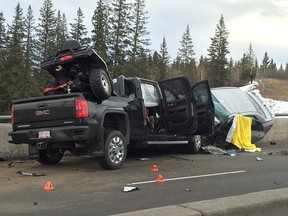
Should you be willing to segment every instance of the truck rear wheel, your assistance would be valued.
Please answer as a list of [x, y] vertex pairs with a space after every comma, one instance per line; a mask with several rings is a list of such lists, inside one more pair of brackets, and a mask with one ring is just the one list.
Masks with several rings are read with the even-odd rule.
[[127, 155], [127, 144], [123, 135], [120, 131], [114, 130], [108, 130], [105, 134], [104, 155], [103, 157], [96, 158], [101, 166], [105, 169], [113, 170], [118, 169], [121, 167], [125, 160]]
[[61, 148], [50, 148], [52, 149], [47, 149], [39, 150], [39, 157], [38, 162], [45, 165], [49, 165], [56, 164], [62, 159], [64, 152]]
[[200, 135], [195, 135], [192, 137], [191, 138], [188, 143], [187, 149], [188, 153], [192, 154], [196, 154], [200, 152], [201, 151], [202, 143], [202, 136]]
[[111, 96], [112, 90], [112, 88], [111, 83], [107, 74], [103, 69], [99, 68], [92, 68], [90, 74], [90, 86], [93, 93], [95, 97], [99, 100], [103, 100], [107, 99]]

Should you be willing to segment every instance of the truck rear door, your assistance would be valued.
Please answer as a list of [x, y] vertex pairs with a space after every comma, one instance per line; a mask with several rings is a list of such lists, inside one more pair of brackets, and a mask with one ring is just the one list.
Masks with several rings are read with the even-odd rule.
[[168, 134], [186, 134], [196, 130], [197, 125], [196, 116], [196, 111], [194, 106], [192, 102], [192, 97], [191, 88], [189, 82], [186, 77], [179, 77], [171, 79], [165, 80], [159, 82], [160, 87], [163, 97], [163, 113], [165, 129]]
[[192, 92], [196, 103], [197, 117], [197, 128], [195, 132], [195, 134], [203, 134], [207, 135], [213, 133], [214, 131], [214, 105], [212, 100], [210, 88], [207, 80], [204, 80], [193, 85], [192, 88]]

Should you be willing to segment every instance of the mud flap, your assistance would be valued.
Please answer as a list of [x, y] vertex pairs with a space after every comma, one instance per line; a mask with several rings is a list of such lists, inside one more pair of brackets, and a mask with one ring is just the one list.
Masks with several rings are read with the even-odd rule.
[[36, 146], [29, 144], [29, 148], [28, 146], [29, 150], [29, 159], [36, 160], [40, 159], [39, 158], [39, 151], [36, 147]]

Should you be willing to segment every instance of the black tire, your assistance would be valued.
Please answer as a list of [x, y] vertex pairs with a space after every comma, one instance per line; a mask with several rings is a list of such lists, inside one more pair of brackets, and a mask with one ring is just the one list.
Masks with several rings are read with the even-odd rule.
[[104, 155], [105, 156], [97, 158], [97, 160], [101, 166], [102, 168], [110, 170], [120, 169], [122, 165], [126, 159], [127, 153], [127, 144], [123, 135], [120, 131], [114, 130], [108, 130], [105, 134]]
[[49, 149], [39, 150], [39, 157], [38, 162], [44, 165], [49, 165], [56, 164], [62, 159], [64, 152], [61, 148], [53, 148]]
[[201, 152], [202, 142], [202, 136], [200, 135], [195, 135], [192, 137], [191, 138], [188, 143], [187, 150], [189, 154], [196, 154]]
[[107, 99], [111, 96], [112, 90], [111, 81], [110, 83], [109, 77], [105, 71], [103, 69], [99, 68], [92, 68], [90, 74], [90, 86], [93, 93], [97, 100], [103, 100]]

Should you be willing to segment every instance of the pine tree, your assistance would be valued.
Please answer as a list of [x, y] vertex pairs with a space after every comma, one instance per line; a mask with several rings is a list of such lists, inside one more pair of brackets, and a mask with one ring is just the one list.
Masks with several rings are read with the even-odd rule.
[[247, 79], [251, 81], [251, 79], [255, 78], [256, 74], [255, 61], [255, 57], [254, 52], [252, 46], [252, 44], [250, 44], [247, 52], [244, 54], [242, 59], [241, 60], [241, 79], [246, 80], [248, 80]]
[[29, 6], [27, 12], [27, 13], [24, 24], [25, 28], [25, 72], [26, 74], [30, 73], [31, 74], [36, 71], [36, 65], [35, 61], [36, 57], [35, 36], [35, 21], [33, 13], [33, 11], [30, 5]]
[[147, 48], [150, 44], [148, 37], [149, 33], [147, 30], [146, 26], [148, 17], [147, 15], [148, 13], [145, 9], [145, 0], [135, 0], [135, 1], [132, 6], [132, 11], [131, 36], [132, 40], [131, 47], [132, 45], [130, 57], [132, 62], [134, 64], [138, 61], [140, 56], [142, 52], [147, 53], [149, 52], [149, 49]]
[[94, 11], [94, 13], [91, 22], [92, 20], [93, 27], [91, 39], [92, 45], [95, 49], [96, 51], [102, 58], [107, 59], [108, 57], [108, 48], [107, 48], [109, 33], [108, 24], [109, 10], [110, 12], [108, 1], [106, 0], [99, 0], [97, 4], [97, 8]]
[[71, 39], [78, 41], [81, 45], [87, 45], [89, 44], [89, 40], [87, 36], [88, 32], [84, 24], [83, 25], [84, 15], [80, 7], [79, 7], [77, 11], [77, 18], [74, 19], [75, 22], [74, 23], [70, 23], [71, 28], [70, 33]]
[[23, 44], [24, 40], [24, 25], [23, 10], [20, 5], [20, 3], [18, 3], [15, 9], [15, 14], [13, 17], [12, 25], [8, 25], [7, 38], [7, 56], [6, 60], [4, 64], [4, 69], [2, 74], [5, 79], [1, 80], [2, 90], [1, 94], [5, 100], [4, 99], [4, 104], [2, 109], [7, 113], [9, 109], [11, 101], [14, 99], [18, 99], [23, 97], [25, 93], [25, 89], [23, 89], [23, 84], [25, 75], [24, 70], [24, 54], [23, 50], [24, 50]]
[[131, 42], [128, 37], [129, 35], [129, 28], [131, 24], [131, 18], [129, 14], [130, 9], [130, 5], [125, 1], [127, 0], [113, 0], [112, 3], [112, 13], [110, 18], [109, 19], [110, 28], [109, 47], [110, 55], [112, 58], [116, 67], [115, 70], [117, 71], [117, 75], [122, 73], [124, 71], [123, 63], [128, 60], [127, 59], [128, 55], [127, 54], [129, 46]]
[[7, 102], [5, 92], [6, 94], [5, 89], [8, 83], [4, 82], [3, 76], [4, 78], [5, 76], [5, 69], [4, 64], [6, 60], [6, 35], [5, 20], [4, 16], [2, 12], [0, 12], [0, 77], [2, 78], [0, 84], [0, 93], [1, 91], [0, 98], [0, 115], [3, 114], [8, 114], [7, 106]]
[[24, 73], [22, 78], [23, 82], [22, 87], [24, 89], [24, 93], [23, 97], [29, 97], [38, 95], [39, 93], [34, 75], [38, 70], [38, 66], [36, 63], [36, 48], [35, 46], [36, 42], [34, 37], [35, 35], [35, 21], [33, 13], [33, 11], [30, 5], [29, 5], [25, 19], [24, 24], [24, 56], [25, 60], [24, 65]]
[[228, 44], [229, 44], [227, 40], [229, 34], [225, 26], [224, 18], [222, 14], [219, 22], [216, 26], [215, 36], [211, 39], [211, 44], [208, 50], [209, 69], [209, 79], [211, 86], [225, 86], [228, 80], [228, 68], [227, 70], [228, 62], [226, 56], [229, 52], [228, 48]]
[[189, 64], [193, 58], [194, 60], [195, 58], [195, 53], [193, 49], [194, 45], [193, 44], [189, 26], [188, 24], [185, 30], [185, 31], [182, 36], [182, 40], [180, 41], [181, 49], [180, 47], [178, 51], [178, 55], [180, 62], [180, 63], [187, 64]]
[[264, 56], [262, 60], [262, 64], [260, 65], [259, 76], [258, 78], [267, 78], [268, 70], [269, 68], [268, 67], [270, 63], [270, 59], [266, 51], [264, 54]]
[[164, 78], [168, 77], [168, 71], [170, 60], [171, 57], [169, 56], [168, 49], [165, 37], [163, 37], [163, 40], [160, 46], [160, 67], [159, 76], [156, 78], [159, 80], [166, 79]]
[[199, 64], [197, 68], [197, 71], [199, 75], [199, 80], [203, 80], [208, 79], [208, 73], [207, 75], [208, 68], [208, 64], [209, 66], [207, 58], [204, 58], [203, 55], [201, 55], [199, 60]]
[[177, 57], [178, 57], [180, 65], [180, 73], [184, 75], [188, 78], [190, 82], [194, 83], [196, 80], [196, 67], [195, 56], [194, 58], [195, 53], [193, 49], [194, 45], [193, 44], [189, 26], [188, 24], [182, 36], [182, 40], [180, 42], [181, 48], [179, 48]]
[[57, 50], [56, 43], [55, 45], [56, 29], [56, 24], [55, 9], [53, 9], [53, 5], [52, 0], [44, 0], [43, 6], [41, 7], [40, 11], [40, 15], [39, 22], [37, 30], [38, 42], [38, 46], [39, 60], [40, 62], [44, 60], [48, 57], [54, 54]]
[[68, 37], [67, 21], [65, 13], [64, 12], [62, 16], [60, 10], [58, 10], [56, 22], [56, 46], [58, 50], [60, 50], [64, 43], [67, 41]]

